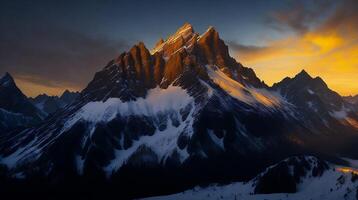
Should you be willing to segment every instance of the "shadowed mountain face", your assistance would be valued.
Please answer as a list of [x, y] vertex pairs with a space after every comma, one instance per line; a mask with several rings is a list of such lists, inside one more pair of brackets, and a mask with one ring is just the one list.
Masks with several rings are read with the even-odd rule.
[[354, 95], [356, 96], [347, 96], [343, 98], [348, 102], [357, 106], [358, 106], [358, 95]]
[[27, 98], [19, 89], [16, 85], [13, 79], [9, 73], [7, 73], [0, 78], [0, 133], [5, 132], [17, 127], [21, 127], [26, 126], [33, 125], [41, 121], [45, 117], [44, 113], [43, 113], [30, 103]]
[[36, 107], [42, 111], [47, 115], [52, 114], [62, 108], [72, 103], [79, 96], [79, 92], [71, 92], [67, 90], [59, 97], [57, 96], [49, 96], [45, 94], [38, 95], [37, 97], [33, 98], [29, 98], [29, 99]]
[[320, 124], [324, 126], [317, 130], [318, 132], [323, 131], [327, 132], [339, 130], [343, 132], [347, 132], [346, 125], [350, 125], [354, 127], [358, 127], [357, 118], [358, 120], [356, 109], [353, 104], [348, 103], [337, 93], [329, 89], [325, 82], [319, 77], [313, 78], [304, 70], [292, 78], [286, 78], [280, 82], [273, 85], [273, 89], [279, 91], [285, 98], [296, 106], [301, 111], [302, 119], [311, 123], [305, 125], [313, 131]]
[[190, 24], [186, 24], [166, 40], [160, 40], [154, 49], [149, 51], [143, 43], [139, 43], [109, 62], [102, 70], [96, 73], [93, 79], [74, 102], [48, 117], [41, 125], [15, 133], [10, 137], [1, 138], [0, 153], [4, 173], [11, 183], [12, 178], [20, 175], [25, 182], [45, 184], [51, 182], [53, 189], [73, 190], [72, 184], [79, 184], [78, 192], [92, 186], [101, 191], [116, 192], [128, 198], [178, 191], [194, 185], [237, 180], [248, 180], [269, 164], [296, 153], [313, 153], [332, 157], [338, 153], [349, 156], [358, 156], [354, 148], [357, 143], [357, 117], [349, 104], [345, 103], [338, 94], [330, 90], [320, 78], [313, 78], [303, 71], [294, 78], [287, 78], [270, 88], [258, 79], [252, 69], [243, 66], [230, 56], [227, 47], [215, 29], [211, 27], [200, 36]]

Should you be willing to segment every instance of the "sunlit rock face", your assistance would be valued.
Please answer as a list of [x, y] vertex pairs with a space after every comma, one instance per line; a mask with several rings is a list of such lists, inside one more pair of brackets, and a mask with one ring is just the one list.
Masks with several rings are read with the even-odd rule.
[[[321, 153], [341, 152], [353, 154], [350, 150], [358, 140], [350, 140], [352, 144], [345, 143], [345, 148], [331, 144], [339, 138], [353, 137], [356, 129], [347, 123], [342, 125], [349, 133], [341, 133], [332, 127], [325, 127], [325, 120], [307, 119], [303, 118], [309, 111], [302, 109], [296, 99], [290, 95], [291, 84], [285, 89], [271, 88], [261, 82], [252, 69], [243, 66], [229, 55], [227, 46], [213, 27], [199, 36], [190, 24], [186, 24], [166, 40], [160, 40], [154, 49], [150, 51], [140, 42], [108, 63], [102, 70], [96, 73], [93, 79], [74, 102], [55, 113], [39, 126], [13, 133], [13, 137], [1, 138], [0, 162], [6, 169], [10, 177], [20, 174], [25, 180], [29, 177], [38, 177], [42, 180], [54, 180], [62, 184], [69, 180], [80, 183], [84, 180], [109, 180], [124, 193], [130, 197], [156, 194], [164, 191], [160, 188], [179, 189], [200, 183], [249, 179], [274, 160], [279, 160], [292, 154], [310, 151]], [[335, 95], [322, 95], [321, 98], [335, 99]], [[313, 85], [324, 89], [324, 84], [314, 82]], [[338, 125], [341, 119], [331, 118]], [[171, 187], [167, 186], [169, 182], [176, 183]], [[321, 139], [322, 135], [326, 135], [323, 143]]]

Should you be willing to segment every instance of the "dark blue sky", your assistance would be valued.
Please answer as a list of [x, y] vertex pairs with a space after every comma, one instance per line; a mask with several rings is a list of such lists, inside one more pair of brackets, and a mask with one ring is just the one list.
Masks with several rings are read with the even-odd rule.
[[[2, 0], [0, 8], [0, 73], [8, 71], [22, 84], [33, 84], [33, 91], [24, 91], [28, 94], [33, 95], [44, 92], [57, 93], [65, 88], [80, 89], [86, 85], [96, 71], [100, 70], [109, 60], [139, 41], [143, 41], [148, 48], [152, 48], [155, 42], [161, 37], [165, 38], [186, 22], [191, 23], [197, 32], [202, 33], [210, 26], [214, 26], [219, 32], [222, 38], [230, 44], [236, 44], [254, 46], [263, 46], [267, 40], [276, 39], [293, 33], [295, 28], [301, 29], [313, 24], [304, 22], [300, 17], [305, 17], [314, 1], [248, 0], [224, 0], [220, 1], [202, 0], [161, 1], [157, 0], [124, 0], [116, 1], [112, 0], [62, 1], [49, 0], [45, 1], [35, 0]], [[282, 31], [285, 27], [275, 28], [272, 18], [273, 14], [290, 8], [294, 9], [303, 9], [294, 18], [295, 22], [289, 22], [290, 29]], [[28, 88], [24, 90], [32, 90]]]
[[189, 22], [196, 28], [198, 32], [203, 32], [210, 25], [215, 26], [227, 40], [239, 40], [250, 43], [257, 40], [257, 36], [262, 34], [263, 26], [267, 21], [267, 15], [285, 5], [283, 1], [257, 0], [250, 1], [246, 0], [207, 1], [201, 0], [192, 1], [188, 0], [175, 1], [141, 0], [115, 1], [110, 0], [96, 1], [92, 0], [84, 1], [35, 1], [31, 0], [25, 1], [17, 1], [12, 0], [3, 2], [1, 6], [1, 24], [2, 28], [10, 28], [13, 26], [22, 26], [25, 31], [32, 31], [39, 27], [53, 26], [78, 32], [94, 37], [105, 37], [111, 40], [124, 40], [131, 42], [142, 40], [151, 47], [155, 41], [161, 36], [165, 37], [174, 31], [185, 22]]

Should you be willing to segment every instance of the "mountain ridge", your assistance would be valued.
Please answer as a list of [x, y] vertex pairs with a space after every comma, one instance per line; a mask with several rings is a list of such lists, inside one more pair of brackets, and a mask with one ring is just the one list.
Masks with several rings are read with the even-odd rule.
[[47, 115], [52, 114], [58, 110], [70, 104], [79, 96], [79, 92], [70, 92], [69, 90], [65, 90], [60, 96], [50, 96], [44, 93], [37, 96], [33, 98], [30, 97], [29, 99], [31, 102], [33, 104]]

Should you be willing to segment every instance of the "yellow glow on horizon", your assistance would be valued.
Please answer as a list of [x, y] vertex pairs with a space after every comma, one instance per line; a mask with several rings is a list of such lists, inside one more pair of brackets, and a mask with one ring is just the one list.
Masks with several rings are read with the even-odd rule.
[[354, 95], [358, 94], [358, 39], [349, 34], [345, 37], [332, 31], [328, 33], [321, 33], [317, 31], [308, 33], [298, 36], [292, 36], [272, 41], [267, 41], [267, 48], [257, 51], [241, 51], [237, 52], [237, 60], [241, 62], [244, 66], [252, 67], [255, 71], [260, 79], [265, 81], [269, 85], [280, 81], [286, 77], [293, 77], [304, 68], [312, 77], [320, 76], [327, 84], [331, 89], [343, 95]]
[[63, 87], [55, 87], [47, 86], [20, 79], [16, 79], [15, 77], [15, 80], [16, 84], [19, 88], [26, 96], [31, 97], [35, 97], [39, 95], [39, 94], [56, 95], [61, 95], [66, 89], [70, 91], [77, 91], [81, 90], [79, 88]]

